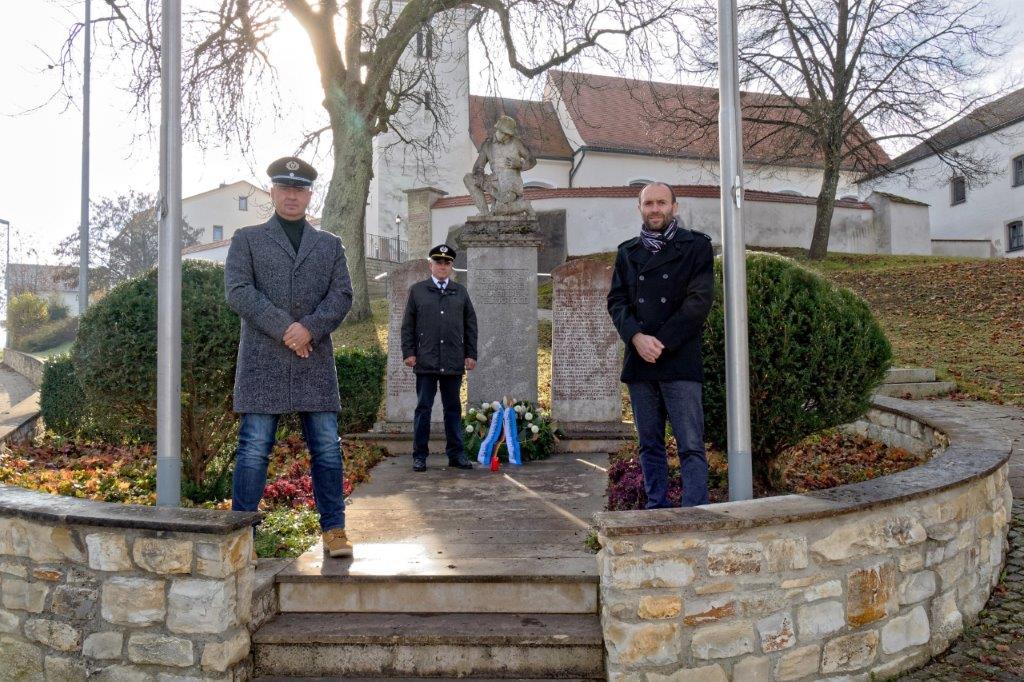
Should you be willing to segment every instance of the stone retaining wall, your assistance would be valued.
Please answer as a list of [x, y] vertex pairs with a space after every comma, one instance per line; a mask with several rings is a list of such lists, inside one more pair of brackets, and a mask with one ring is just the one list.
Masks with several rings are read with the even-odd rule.
[[253, 514], [191, 509], [169, 509], [101, 503], [46, 495], [10, 486], [0, 486], [0, 670], [6, 679], [61, 680], [244, 680], [251, 678], [249, 630], [254, 574], [251, 557]]
[[28, 379], [37, 387], [41, 386], [42, 380], [44, 362], [33, 356], [10, 348], [3, 349], [3, 363], [12, 369]]
[[864, 420], [851, 428], [914, 450], [950, 444], [925, 465], [891, 476], [806, 495], [794, 495], [686, 509], [599, 514], [602, 616], [609, 680], [683, 681], [766, 680], [881, 680], [918, 665], [946, 648], [978, 614], [1000, 574], [1012, 496], [1006, 479], [1009, 444], [1002, 436], [981, 426], [953, 420], [926, 404], [879, 398]]

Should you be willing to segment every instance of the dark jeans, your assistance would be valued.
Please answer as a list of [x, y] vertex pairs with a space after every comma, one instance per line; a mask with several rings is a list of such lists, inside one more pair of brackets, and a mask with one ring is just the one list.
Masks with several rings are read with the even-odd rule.
[[[304, 412], [300, 414], [304, 438], [311, 455], [311, 473], [314, 497], [323, 531], [345, 527], [342, 452], [338, 433], [337, 412]], [[232, 511], [256, 511], [265, 489], [270, 454], [275, 442], [275, 436], [280, 415], [270, 414], [244, 413], [241, 419], [233, 480]]]
[[461, 419], [462, 415], [460, 393], [463, 375], [416, 374], [417, 406], [414, 413], [414, 434], [413, 457], [424, 458], [429, 455], [429, 445], [431, 413], [438, 387], [440, 388], [446, 437], [446, 454], [451, 461], [464, 454]]
[[683, 492], [680, 506], [687, 507], [708, 503], [708, 467], [703, 440], [703, 428], [702, 385], [697, 382], [677, 380], [673, 381], [641, 381], [628, 383], [635, 424], [638, 432], [640, 464], [643, 472], [648, 509], [661, 508], [670, 506], [667, 496], [669, 482], [665, 442], [666, 418], [670, 420], [677, 442], [680, 461]]

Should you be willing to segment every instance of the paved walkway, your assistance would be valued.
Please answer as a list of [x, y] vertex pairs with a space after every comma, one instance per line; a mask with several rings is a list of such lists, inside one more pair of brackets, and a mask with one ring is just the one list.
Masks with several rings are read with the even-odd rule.
[[1010, 465], [1010, 480], [1015, 498], [1008, 537], [1009, 547], [1003, 580], [991, 596], [976, 625], [968, 628], [963, 637], [944, 653], [922, 668], [900, 678], [905, 680], [946, 682], [985, 681], [1007, 682], [1024, 680], [1024, 410], [970, 401], [941, 401], [969, 416], [1003, 432], [1014, 444]]
[[355, 490], [346, 507], [346, 528], [356, 548], [353, 560], [323, 562], [320, 546], [314, 547], [299, 559], [297, 568], [309, 574], [380, 575], [382, 570], [392, 575], [466, 576], [484, 575], [596, 575], [596, 558], [584, 545], [595, 513], [603, 508], [606, 483], [607, 455], [581, 455], [559, 454], [550, 459], [528, 463], [521, 467], [503, 465], [499, 473], [480, 467], [470, 471], [447, 468], [444, 455], [430, 455], [427, 473], [413, 473], [411, 456], [388, 457], [373, 469], [372, 479]]

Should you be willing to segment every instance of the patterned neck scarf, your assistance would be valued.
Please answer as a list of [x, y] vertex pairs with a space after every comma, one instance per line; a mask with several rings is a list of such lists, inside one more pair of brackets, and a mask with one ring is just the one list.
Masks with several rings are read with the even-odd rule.
[[642, 226], [640, 238], [645, 248], [653, 254], [658, 253], [664, 246], [669, 241], [675, 236], [678, 226], [676, 219], [674, 216], [662, 231], [653, 231], [646, 228], [646, 226]]

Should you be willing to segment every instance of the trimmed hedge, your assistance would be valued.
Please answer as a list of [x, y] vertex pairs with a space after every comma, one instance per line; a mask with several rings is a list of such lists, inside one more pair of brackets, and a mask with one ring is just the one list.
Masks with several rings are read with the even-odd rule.
[[50, 320], [46, 301], [32, 292], [23, 292], [12, 297], [8, 303], [6, 322], [10, 345], [15, 349], [22, 338], [38, 330]]
[[[880, 384], [891, 361], [891, 347], [866, 303], [849, 290], [837, 287], [788, 258], [764, 253], [750, 253], [747, 257], [748, 328], [750, 356], [751, 431], [754, 474], [764, 480], [773, 458], [812, 433], [853, 421], [868, 409], [872, 391]], [[726, 446], [725, 343], [721, 259], [715, 259], [716, 295], [704, 334], [704, 400], [706, 440], [724, 450]]]
[[82, 427], [86, 413], [84, 393], [77, 379], [73, 362], [69, 353], [48, 359], [44, 364], [42, 382], [40, 390], [40, 412], [45, 424], [48, 429], [62, 436], [71, 437], [77, 435]]
[[341, 411], [338, 418], [339, 432], [343, 434], [367, 431], [373, 426], [384, 398], [386, 362], [387, 356], [378, 346], [367, 349], [341, 349], [335, 352], [335, 363], [338, 376], [341, 405]]

